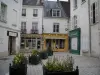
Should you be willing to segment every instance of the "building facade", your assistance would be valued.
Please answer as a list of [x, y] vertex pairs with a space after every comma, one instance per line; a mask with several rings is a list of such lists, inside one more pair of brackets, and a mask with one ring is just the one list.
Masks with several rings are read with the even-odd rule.
[[21, 15], [20, 17], [21, 13], [22, 5], [22, 0], [0, 0], [0, 49], [1, 47], [0, 52], [0, 56], [7, 56], [15, 53], [19, 51], [18, 50], [20, 49], [20, 21]]
[[[67, 14], [64, 9], [64, 5], [63, 7], [62, 5], [62, 1], [61, 3], [59, 0], [55, 1], [45, 1], [44, 6], [44, 12], [43, 25], [44, 29], [43, 31], [44, 45], [44, 49], [48, 49], [46, 48], [50, 47], [54, 50], [52, 51], [59, 51], [57, 52], [62, 51], [68, 51], [68, 35], [66, 29], [68, 28], [68, 24], [69, 16], [67, 16]], [[65, 4], [67, 8], [67, 2], [64, 2], [63, 3], [66, 3]]]
[[42, 46], [41, 45], [42, 39], [41, 41], [42, 37], [42, 34], [41, 36], [42, 32], [42, 28], [43, 20], [42, 22], [43, 18], [43, 7], [42, 0], [23, 0], [22, 14], [21, 18], [22, 16], [21, 21], [21, 49], [28, 49], [26, 48], [31, 49], [41, 50]]
[[91, 37], [91, 56], [98, 57], [100, 58], [100, 1], [98, 0], [90, 0], [90, 14], [89, 12], [90, 16], [90, 23]]
[[[77, 53], [83, 55], [93, 56], [96, 57], [100, 57], [100, 49], [99, 51], [100, 47], [100, 22], [99, 24], [100, 18], [100, 13], [99, 15], [100, 9], [100, 1], [98, 0], [75, 0], [73, 1], [71, 0], [71, 20], [70, 18], [71, 22], [71, 30], [69, 35], [70, 37], [70, 48], [72, 53]], [[80, 30], [77, 32], [78, 36], [77, 37], [75, 33], [73, 33], [73, 32], [77, 31], [78, 28]], [[74, 34], [76, 38], [71, 37], [73, 36]], [[81, 39], [76, 39], [79, 38]]]
[[88, 0], [70, 0], [71, 5], [70, 3], [71, 14], [70, 17], [71, 24], [70, 31], [72, 32], [69, 32], [70, 42], [70, 49], [72, 53], [75, 53], [83, 55], [89, 55], [90, 53], [90, 40], [89, 25], [89, 15], [88, 11], [89, 13], [88, 4]]
[[[65, 2], [56, 1], [58, 2], [54, 1], [38, 0], [23, 0], [22, 18], [21, 29], [22, 33], [21, 34], [21, 46], [23, 49], [28, 47], [28, 49], [45, 50], [50, 46], [55, 51], [67, 51], [68, 49], [68, 41], [67, 28], [69, 17], [69, 15], [67, 18], [67, 15], [64, 9], [64, 5], [63, 7], [62, 4], [63, 3]], [[67, 3], [66, 1], [65, 3]]]

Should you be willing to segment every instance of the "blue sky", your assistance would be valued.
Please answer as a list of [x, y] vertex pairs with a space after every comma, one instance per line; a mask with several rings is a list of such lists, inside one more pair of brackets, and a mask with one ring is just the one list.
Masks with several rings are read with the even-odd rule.
[[[67, 0], [58, 0], [61, 1], [69, 1]], [[48, 0], [51, 1], [58, 1], [56, 0]]]

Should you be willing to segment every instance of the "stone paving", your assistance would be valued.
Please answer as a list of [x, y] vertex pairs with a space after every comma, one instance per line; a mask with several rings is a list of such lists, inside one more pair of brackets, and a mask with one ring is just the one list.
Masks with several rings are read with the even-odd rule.
[[[75, 61], [75, 65], [73, 66], [79, 66], [79, 75], [100, 75], [100, 59], [91, 57], [82, 56], [70, 54], [72, 57], [73, 55], [74, 60], [75, 59], [74, 63]], [[33, 65], [33, 66], [28, 65], [28, 71], [27, 75], [43, 75], [42, 66], [41, 64], [37, 65]], [[58, 52], [60, 53], [54, 53], [54, 57], [55, 56], [59, 58], [65, 58], [68, 53]], [[5, 75], [6, 74], [7, 75], [8, 75], [7, 71], [5, 74], [3, 74], [0, 73], [0, 75]], [[44, 60], [41, 62], [46, 63], [47, 60]], [[1, 69], [1, 65], [0, 67]], [[2, 70], [3, 72], [3, 69]]]

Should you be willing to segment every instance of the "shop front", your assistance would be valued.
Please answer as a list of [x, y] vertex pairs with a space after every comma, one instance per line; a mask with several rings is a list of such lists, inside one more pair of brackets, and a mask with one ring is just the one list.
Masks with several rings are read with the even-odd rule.
[[41, 48], [41, 35], [39, 34], [21, 34], [21, 49], [31, 49], [40, 50]]
[[76, 54], [78, 54], [79, 56], [80, 52], [81, 44], [80, 46], [81, 42], [80, 38], [81, 34], [81, 29], [79, 28], [76, 29], [69, 32], [69, 45], [70, 49], [69, 47], [71, 53]]
[[44, 33], [43, 36], [44, 40], [44, 44], [43, 49], [48, 49], [46, 48], [51, 47], [53, 51], [58, 52], [63, 52], [68, 51], [68, 35], [66, 34], [50, 34]]

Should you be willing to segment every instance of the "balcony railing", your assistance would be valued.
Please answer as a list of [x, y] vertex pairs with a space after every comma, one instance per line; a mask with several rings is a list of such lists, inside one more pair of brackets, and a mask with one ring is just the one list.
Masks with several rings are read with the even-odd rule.
[[38, 34], [38, 29], [33, 30], [35, 29], [31, 29], [31, 34]]
[[21, 29], [21, 34], [26, 34], [27, 32], [27, 30], [25, 29]]

